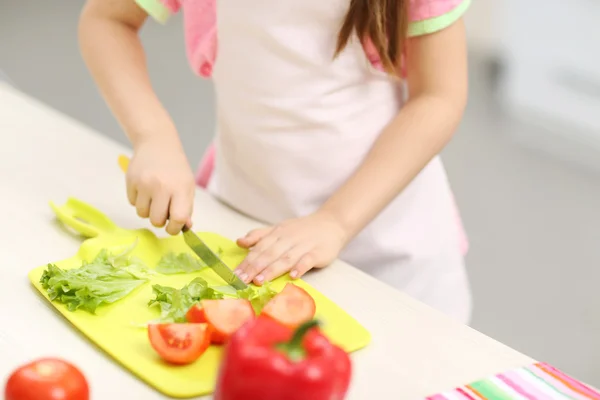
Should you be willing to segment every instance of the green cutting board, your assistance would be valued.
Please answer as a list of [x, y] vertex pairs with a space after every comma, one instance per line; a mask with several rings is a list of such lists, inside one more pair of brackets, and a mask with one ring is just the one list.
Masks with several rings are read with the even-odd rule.
[[[195, 363], [185, 366], [172, 366], [162, 361], [150, 346], [144, 323], [157, 318], [159, 311], [146, 306], [152, 297], [152, 284], [159, 284], [180, 288], [199, 275], [213, 285], [224, 285], [223, 281], [211, 270], [206, 269], [198, 273], [170, 275], [156, 274], [149, 283], [142, 286], [125, 298], [111, 305], [101, 306], [95, 315], [79, 310], [71, 312], [62, 304], [55, 302], [51, 303], [62, 315], [93, 342], [131, 372], [165, 395], [177, 398], [188, 398], [209, 394], [213, 391], [222, 352], [222, 347], [213, 346]], [[115, 249], [138, 242], [131, 255], [140, 259], [150, 267], [155, 266], [163, 255], [170, 252], [190, 252], [181, 235], [163, 238], [158, 237], [147, 229], [129, 230], [118, 227], [105, 215], [91, 206], [71, 197], [64, 206], [51, 205], [57, 216], [64, 224], [86, 237], [75, 257], [54, 263], [62, 269], [78, 268], [84, 260], [88, 261], [94, 258], [101, 249]], [[370, 342], [370, 333], [337, 305], [303, 281], [297, 279], [296, 284], [306, 289], [313, 297], [317, 306], [316, 317], [324, 321], [323, 331], [331, 340], [349, 352], [362, 348]], [[222, 249], [222, 260], [231, 267], [237, 266], [245, 257], [246, 251], [240, 248], [232, 241], [214, 233], [198, 233], [212, 250]], [[39, 282], [46, 265], [33, 269], [28, 275], [33, 285], [49, 301], [48, 295]], [[290, 278], [282, 277], [273, 282], [273, 288], [279, 292]]]

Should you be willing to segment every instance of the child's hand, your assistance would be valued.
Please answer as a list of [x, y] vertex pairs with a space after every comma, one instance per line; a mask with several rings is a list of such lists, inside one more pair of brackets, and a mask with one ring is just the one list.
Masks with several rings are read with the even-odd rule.
[[235, 272], [246, 283], [253, 281], [258, 285], [276, 278], [288, 272], [293, 279], [297, 279], [311, 269], [325, 267], [335, 260], [347, 242], [349, 236], [338, 221], [330, 214], [326, 212], [318, 212], [309, 216], [285, 221], [272, 227], [251, 231], [245, 237], [238, 239], [237, 244], [242, 247], [251, 249], [246, 258], [238, 267]]
[[138, 144], [135, 148], [133, 157], [128, 168], [126, 176], [127, 184], [127, 193], [130, 203], [136, 207], [138, 215], [143, 218], [149, 218], [152, 224], [157, 227], [164, 227], [168, 220], [166, 231], [173, 235], [178, 234], [185, 225], [191, 226], [191, 219], [195, 189], [194, 177], [185, 155], [178, 141], [173, 142], [172, 138], [150, 138]]

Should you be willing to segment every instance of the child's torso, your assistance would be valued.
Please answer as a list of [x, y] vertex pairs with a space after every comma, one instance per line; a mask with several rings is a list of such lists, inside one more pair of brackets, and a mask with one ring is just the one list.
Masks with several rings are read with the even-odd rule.
[[[252, 217], [271, 223], [313, 212], [356, 170], [383, 128], [396, 116], [402, 105], [402, 89], [398, 82], [375, 70], [369, 63], [359, 42], [355, 39], [334, 59], [337, 35], [349, 6], [349, 0], [305, 0], [301, 1], [245, 0], [217, 1], [218, 53], [213, 76], [217, 96], [218, 124], [216, 166], [209, 190], [229, 204]], [[455, 231], [450, 192], [441, 163], [437, 157], [358, 239], [361, 249], [371, 247], [389, 259], [409, 253], [424, 255]]]

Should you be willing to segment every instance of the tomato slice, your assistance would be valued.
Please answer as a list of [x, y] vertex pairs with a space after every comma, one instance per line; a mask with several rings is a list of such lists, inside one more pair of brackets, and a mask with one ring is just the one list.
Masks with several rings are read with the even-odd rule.
[[261, 313], [291, 328], [296, 328], [301, 324], [312, 319], [315, 315], [316, 307], [315, 301], [306, 290], [292, 283], [288, 283], [281, 292], [273, 297], [265, 306]]
[[[191, 323], [207, 323], [207, 320], [205, 315], [204, 310], [199, 303], [197, 303], [189, 309], [186, 314], [186, 320]], [[213, 331], [213, 335], [214, 337], [214, 333]]]
[[255, 317], [254, 311], [250, 302], [244, 299], [220, 299], [218, 300], [204, 300], [190, 308], [186, 315], [187, 321], [198, 323], [207, 323], [212, 329], [212, 334], [211, 341], [215, 344], [223, 344], [227, 342], [231, 336], [244, 324]]
[[148, 328], [148, 334], [150, 342], [155, 351], [166, 361], [173, 364], [182, 365], [191, 363], [198, 359], [207, 349], [210, 344], [211, 328], [206, 324], [202, 324], [194, 323], [190, 324], [184, 323], [167, 323], [165, 324], [151, 324]]
[[4, 400], [88, 400], [90, 396], [88, 383], [82, 372], [73, 365], [65, 361], [54, 358], [45, 358], [33, 361], [18, 368], [13, 372], [6, 383], [4, 396]]

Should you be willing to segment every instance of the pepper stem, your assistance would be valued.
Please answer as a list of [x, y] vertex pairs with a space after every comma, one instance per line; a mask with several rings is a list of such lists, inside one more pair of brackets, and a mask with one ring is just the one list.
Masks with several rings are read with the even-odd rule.
[[303, 341], [306, 335], [311, 329], [320, 325], [319, 320], [311, 320], [304, 323], [297, 328], [289, 342], [281, 343], [276, 347], [287, 355], [290, 360], [297, 362], [302, 360], [305, 356], [305, 351], [303, 345]]

